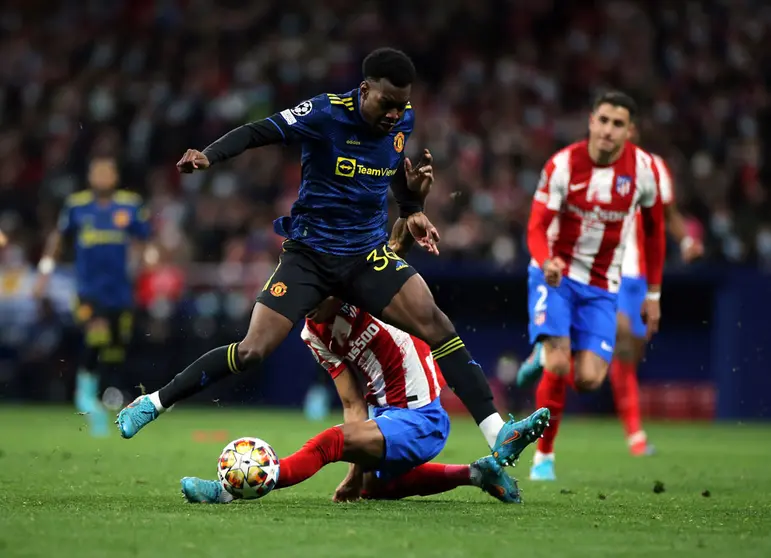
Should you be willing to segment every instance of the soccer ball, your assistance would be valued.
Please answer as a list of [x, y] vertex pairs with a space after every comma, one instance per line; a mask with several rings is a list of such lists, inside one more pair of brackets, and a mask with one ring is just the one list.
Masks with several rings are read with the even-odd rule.
[[273, 448], [266, 442], [257, 438], [243, 437], [229, 443], [223, 450], [218, 460], [217, 471], [218, 477], [223, 487], [236, 499], [256, 499], [265, 496], [274, 488], [279, 476], [279, 461]]

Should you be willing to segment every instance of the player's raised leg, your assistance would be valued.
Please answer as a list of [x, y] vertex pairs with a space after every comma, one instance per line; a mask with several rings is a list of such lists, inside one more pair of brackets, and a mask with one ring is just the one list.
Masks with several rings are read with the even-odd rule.
[[318, 268], [318, 262], [305, 250], [286, 242], [285, 250], [273, 275], [268, 279], [255, 304], [247, 333], [242, 341], [214, 349], [205, 354], [172, 379], [166, 386], [146, 396], [141, 396], [120, 412], [116, 423], [123, 438], [131, 438], [143, 427], [173, 405], [206, 389], [208, 385], [221, 380], [231, 374], [237, 374], [257, 367], [287, 336], [295, 323], [301, 319], [321, 302], [328, 291], [326, 280]]
[[483, 371], [466, 348], [448, 317], [438, 308], [428, 287], [420, 275], [414, 273], [402, 286], [380, 313], [385, 321], [422, 339], [431, 347], [434, 360], [438, 363], [447, 382], [469, 411], [479, 426], [495, 458], [502, 464], [509, 464], [516, 460], [527, 445], [538, 439], [548, 424], [549, 414], [548, 409], [540, 409], [525, 419], [516, 422], [513, 418], [506, 423], [494, 407], [492, 392]]
[[125, 438], [131, 438], [140, 430], [177, 402], [184, 400], [204, 390], [211, 384], [219, 381], [231, 374], [238, 374], [256, 366], [274, 350], [286, 338], [293, 326], [293, 322], [258, 301], [253, 310], [250, 325], [246, 335], [240, 343], [233, 343], [209, 351], [178, 374], [167, 384], [159, 390], [138, 398], [120, 412], [116, 420], [121, 436]]

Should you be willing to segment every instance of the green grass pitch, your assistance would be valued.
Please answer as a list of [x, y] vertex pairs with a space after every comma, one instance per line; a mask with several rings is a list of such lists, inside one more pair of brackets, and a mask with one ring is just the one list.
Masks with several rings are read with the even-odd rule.
[[[179, 492], [179, 478], [186, 475], [213, 477], [217, 454], [228, 440], [244, 435], [260, 436], [272, 444], [280, 456], [293, 452], [308, 438], [341, 418], [335, 415], [325, 424], [310, 423], [294, 412], [183, 408], [162, 417], [131, 440], [90, 438], [83, 418], [69, 409], [45, 407], [0, 407], [0, 557], [218, 557], [411, 557], [522, 556], [527, 558], [576, 556], [601, 557], [771, 557], [771, 426], [743, 424], [703, 425], [653, 423], [646, 426], [660, 453], [651, 458], [632, 458], [626, 453], [619, 425], [610, 420], [566, 420], [558, 442], [557, 483], [541, 484], [526, 480], [532, 448], [511, 472], [521, 478], [525, 505], [503, 505], [474, 488], [463, 488], [443, 495], [392, 502], [331, 503], [330, 498], [347, 465], [332, 464], [305, 484], [270, 494], [263, 500], [224, 506], [185, 505]], [[450, 439], [439, 461], [465, 464], [485, 453], [481, 436], [472, 422], [455, 418]], [[663, 483], [663, 492], [653, 493], [656, 481]]]

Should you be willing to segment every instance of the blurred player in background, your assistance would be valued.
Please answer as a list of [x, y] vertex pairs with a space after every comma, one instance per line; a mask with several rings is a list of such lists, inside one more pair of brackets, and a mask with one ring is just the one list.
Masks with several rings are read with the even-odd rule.
[[0, 230], [0, 248], [3, 248], [8, 242], [6, 235]]
[[415, 122], [410, 100], [412, 85], [416, 77], [413, 62], [401, 51], [385, 48], [371, 52], [362, 63], [363, 80], [356, 89], [340, 94], [322, 94], [262, 120], [236, 128], [202, 151], [188, 150], [177, 165], [180, 172], [189, 173], [221, 163], [252, 148], [281, 143], [302, 145], [302, 185], [290, 215], [274, 220], [274, 232], [287, 239], [277, 267], [258, 296], [245, 338], [215, 349], [202, 356], [155, 393], [140, 397], [119, 414], [116, 422], [123, 438], [130, 438], [168, 408], [232, 374], [254, 369], [284, 340], [294, 326], [331, 294], [427, 342], [435, 359], [441, 363], [444, 377], [474, 418], [499, 464], [513, 462], [528, 443], [540, 435], [549, 417], [545, 409], [524, 420], [504, 422], [493, 404], [493, 394], [481, 368], [466, 348], [448, 317], [440, 310], [422, 276], [387, 246], [387, 198], [389, 187], [393, 192], [409, 231], [423, 247], [437, 254], [438, 233], [423, 212], [423, 193], [434, 182], [429, 150], [414, 167], [404, 151]]
[[646, 319], [648, 338], [657, 331], [660, 317], [659, 298], [665, 251], [664, 215], [658, 189], [658, 170], [651, 155], [629, 142], [637, 103], [621, 92], [609, 92], [596, 99], [589, 121], [589, 138], [565, 148], [553, 156], [544, 168], [532, 207], [528, 229], [528, 245], [532, 258], [529, 270], [529, 292], [530, 338], [535, 347], [532, 355], [520, 369], [518, 383], [522, 385], [544, 373], [536, 392], [536, 404], [550, 409], [554, 420], [539, 443], [530, 477], [536, 480], [555, 478], [553, 446], [564, 407], [565, 391], [568, 384], [581, 391], [597, 389], [603, 382], [614, 352], [617, 304], [624, 244], [639, 208], [642, 222], [648, 284], [642, 311]]
[[[351, 463], [348, 474], [334, 493], [334, 501], [351, 501], [361, 499], [397, 499], [410, 496], [436, 494], [466, 485], [477, 486], [503, 502], [516, 503], [521, 502], [516, 480], [508, 476], [491, 455], [468, 465], [447, 465], [428, 462], [442, 452], [449, 434], [450, 422], [438, 396], [446, 383], [425, 342], [331, 296], [308, 315], [301, 336], [317, 361], [332, 377], [343, 405], [344, 424], [330, 428], [308, 441], [299, 451], [280, 460], [280, 472], [276, 488], [285, 488], [305, 481], [329, 463], [344, 461]], [[220, 483], [186, 476], [181, 480], [183, 493], [189, 502], [226, 503], [233, 499]], [[390, 245], [399, 256], [411, 244], [405, 227], [397, 221]], [[370, 421], [367, 404], [373, 417]]]
[[[643, 357], [648, 338], [646, 325], [643, 321], [641, 313], [648, 287], [646, 264], [644, 231], [642, 217], [638, 210], [635, 226], [630, 228], [621, 269], [621, 285], [618, 295], [617, 341], [610, 373], [610, 379], [617, 411], [624, 426], [627, 442], [632, 455], [645, 455], [653, 453], [654, 449], [648, 442], [646, 434], [642, 428], [637, 370]], [[653, 160], [659, 174], [659, 193], [664, 209], [665, 221], [670, 233], [680, 245], [682, 259], [686, 264], [704, 254], [701, 242], [688, 235], [683, 217], [677, 209], [671, 172], [662, 158], [653, 153]], [[633, 127], [633, 141], [637, 141], [637, 130]]]
[[109, 422], [100, 400], [100, 381], [112, 367], [120, 366], [124, 362], [133, 327], [133, 283], [130, 271], [133, 239], [142, 243], [148, 239], [150, 232], [147, 215], [137, 194], [116, 189], [119, 176], [116, 162], [113, 158], [99, 157], [91, 161], [88, 175], [89, 189], [72, 194], [67, 199], [61, 212], [57, 229], [50, 234], [42, 257], [38, 265], [39, 275], [35, 290], [38, 297], [45, 295], [64, 238], [74, 240], [75, 267], [78, 298], [75, 307], [75, 318], [83, 326], [84, 344], [77, 375], [75, 400], [78, 411], [88, 414], [92, 433], [96, 435], [107, 435]]

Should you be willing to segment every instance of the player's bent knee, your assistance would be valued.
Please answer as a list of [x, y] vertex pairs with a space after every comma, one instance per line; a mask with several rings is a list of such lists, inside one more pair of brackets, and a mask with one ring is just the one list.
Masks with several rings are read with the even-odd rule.
[[569, 352], [557, 349], [547, 350], [545, 357], [545, 367], [548, 371], [561, 376], [565, 376], [569, 374], [571, 370], [571, 356]]
[[581, 367], [577, 370], [575, 380], [576, 389], [581, 392], [588, 391], [594, 391], [600, 388], [604, 380], [607, 373], [607, 363], [598, 361], [587, 363], [584, 361]]
[[340, 426], [343, 433], [343, 457], [345, 461], [367, 466], [376, 466], [383, 458], [385, 451], [385, 443], [384, 438], [376, 422], [368, 421], [348, 423]]
[[576, 389], [581, 392], [586, 392], [595, 391], [600, 388], [602, 384], [603, 378], [589, 377], [583, 377], [581, 378], [576, 378], [575, 381]]

